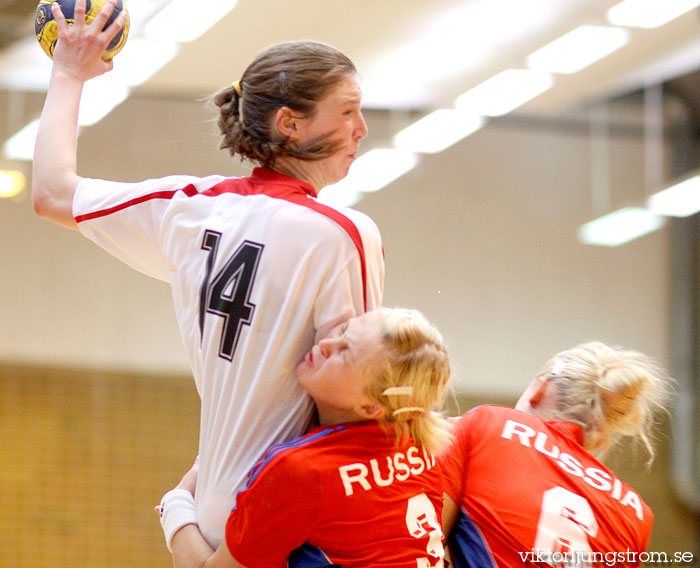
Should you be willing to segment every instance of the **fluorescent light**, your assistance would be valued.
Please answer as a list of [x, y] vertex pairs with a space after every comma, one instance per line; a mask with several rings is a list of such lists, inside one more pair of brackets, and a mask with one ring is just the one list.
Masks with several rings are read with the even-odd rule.
[[84, 86], [80, 106], [78, 122], [80, 126], [87, 126], [92, 125], [98, 122], [108, 114], [129, 96], [129, 88], [118, 76], [108, 73], [87, 81]]
[[52, 66], [52, 61], [39, 47], [32, 33], [29, 37], [15, 42], [0, 50], [0, 87], [11, 90], [41, 92], [45, 93], [48, 87]]
[[663, 25], [700, 5], [700, 0], [626, 0], [609, 9], [607, 13], [608, 21], [615, 25], [645, 28], [655, 28]]
[[[480, 55], [476, 45], [456, 46], [446, 43], [454, 38], [443, 35], [439, 37], [429, 37], [421, 41], [414, 39], [408, 44], [398, 47], [394, 50], [380, 57], [373, 66], [375, 81], [380, 81], [389, 85], [393, 84], [395, 90], [397, 85], [410, 87], [412, 83], [416, 83], [416, 76], [420, 78], [420, 83], [427, 84], [455, 74], [456, 70], [468, 68], [475, 65]], [[466, 34], [458, 37], [464, 38]]]
[[456, 110], [440, 109], [429, 114], [405, 128], [396, 134], [393, 139], [394, 144], [398, 149], [422, 153], [433, 153], [442, 151], [482, 127], [485, 121], [481, 116], [467, 114]]
[[384, 187], [416, 166], [418, 160], [414, 153], [396, 149], [378, 148], [370, 151], [357, 158], [352, 165], [346, 178], [333, 185], [327, 187], [322, 191], [329, 192], [339, 189], [343, 191], [374, 192]]
[[351, 207], [361, 200], [361, 192], [355, 190], [347, 185], [337, 184], [325, 187], [321, 190], [318, 197], [318, 201], [324, 204], [335, 207]]
[[113, 78], [118, 77], [121, 82], [129, 86], [135, 86], [145, 82], [168, 62], [173, 59], [179, 50], [179, 46], [176, 42], [147, 40], [140, 38], [130, 38], [123, 50], [114, 60], [114, 68], [109, 74]]
[[508, 42], [515, 44], [525, 41], [533, 34], [539, 34], [558, 21], [566, 11], [565, 3], [554, 0], [470, 0], [457, 2], [441, 2], [439, 10], [422, 14], [419, 26], [415, 26], [404, 38], [396, 37], [387, 45], [392, 47], [363, 65], [362, 77], [363, 106], [371, 108], [401, 108], [405, 109], [428, 108], [433, 104], [436, 90], [440, 88], [438, 80], [450, 80], [477, 72], [493, 61], [495, 55], [503, 52]]
[[657, 215], [646, 209], [633, 207], [626, 207], [582, 225], [579, 229], [578, 234], [579, 241], [585, 244], [608, 246], [617, 246], [623, 244], [660, 228], [664, 222], [663, 217]]
[[552, 77], [546, 73], [530, 70], [511, 69], [506, 70], [459, 96], [455, 101], [458, 111], [484, 116], [499, 116], [505, 114], [518, 107], [550, 88], [553, 83]]
[[[119, 81], [110, 78], [110, 73], [87, 81], [84, 86], [79, 113], [79, 127], [93, 125], [100, 120], [119, 104], [129, 96], [129, 88]], [[6, 141], [3, 147], [3, 155], [9, 159], [29, 161], [33, 159], [35, 142], [39, 124], [38, 118], [28, 124]]]
[[0, 170], [0, 198], [8, 198], [16, 196], [23, 191], [26, 184], [25, 176], [20, 171], [6, 170]]
[[39, 124], [38, 118], [28, 124], [6, 141], [3, 147], [3, 155], [9, 159], [31, 161], [33, 158], [35, 142]]
[[649, 197], [647, 204], [650, 209], [656, 214], [677, 217], [687, 217], [700, 211], [700, 174], [688, 179], [687, 179]]
[[179, 42], [189, 42], [198, 38], [236, 6], [238, 0], [198, 0], [195, 4], [190, 0], [172, 0], [150, 20], [146, 24], [144, 28], [144, 35], [147, 39], [162, 40], [169, 40]]
[[625, 45], [628, 41], [628, 33], [625, 29], [603, 26], [584, 25], [577, 28], [529, 55], [527, 59], [527, 64], [531, 69], [555, 73], [562, 73], [567, 74], [576, 72], [601, 59]]

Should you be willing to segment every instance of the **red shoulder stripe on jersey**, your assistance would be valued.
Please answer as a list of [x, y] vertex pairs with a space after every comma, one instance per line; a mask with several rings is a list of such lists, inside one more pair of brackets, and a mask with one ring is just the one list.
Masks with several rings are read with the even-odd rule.
[[224, 193], [234, 193], [240, 195], [265, 195], [272, 198], [282, 199], [295, 204], [306, 207], [331, 219], [346, 232], [354, 244], [359, 256], [361, 267], [364, 311], [367, 311], [367, 273], [364, 249], [360, 233], [354, 223], [342, 213], [311, 198], [307, 195], [312, 189], [309, 184], [263, 168], [255, 168], [250, 178], [227, 178], [200, 193], [193, 184], [173, 190], [156, 192], [141, 196], [109, 208], [74, 217], [77, 223], [99, 218], [154, 199], [170, 199], [177, 193], [181, 191], [190, 198], [196, 195], [214, 196]]
[[360, 233], [354, 223], [347, 217], [340, 212], [330, 207], [320, 203], [304, 195], [292, 194], [281, 198], [294, 203], [309, 208], [329, 218], [341, 227], [348, 235], [353, 242], [357, 250], [360, 259], [362, 279], [364, 312], [367, 312], [367, 273], [364, 249]]
[[212, 195], [229, 192], [244, 195], [262, 194], [273, 198], [282, 199], [311, 209], [329, 218], [342, 228], [348, 235], [354, 244], [360, 258], [363, 290], [363, 301], [364, 311], [367, 311], [367, 273], [364, 249], [360, 233], [354, 223], [347, 217], [335, 209], [320, 203], [310, 197], [315, 195], [313, 188], [307, 183], [266, 168], [254, 168], [251, 176], [247, 178], [228, 178], [206, 190], [205, 194]]
[[219, 195], [223, 193], [234, 193], [240, 195], [265, 195], [272, 198], [284, 200], [313, 210], [332, 220], [346, 232], [355, 246], [359, 256], [361, 267], [364, 312], [367, 312], [367, 270], [364, 249], [360, 233], [354, 223], [347, 217], [335, 209], [320, 203], [309, 196], [313, 191], [310, 185], [304, 182], [264, 168], [254, 168], [252, 177], [246, 178], [228, 178], [206, 190], [201, 194], [212, 196]]
[[75, 221], [78, 223], [106, 216], [138, 204], [155, 199], [163, 199], [170, 200], [177, 192], [182, 191], [189, 197], [199, 194], [194, 185], [191, 184], [185, 187], [173, 190], [156, 192], [138, 197], [112, 207], [77, 216], [75, 217]]

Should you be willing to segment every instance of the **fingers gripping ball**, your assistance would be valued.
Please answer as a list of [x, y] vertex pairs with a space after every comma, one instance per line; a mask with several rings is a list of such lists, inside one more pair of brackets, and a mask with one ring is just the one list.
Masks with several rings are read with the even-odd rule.
[[[74, 21], [75, 0], [40, 0], [36, 10], [35, 23], [35, 34], [43, 50], [52, 58], [58, 37], [58, 27], [51, 11], [51, 5], [54, 1], [59, 3], [68, 24], [72, 25]], [[128, 12], [123, 0], [117, 0], [116, 6], [105, 25], [104, 30], [113, 22], [123, 9], [127, 14], [127, 18], [123, 27], [109, 44], [102, 57], [105, 61], [112, 59], [125, 45], [129, 29], [129, 21]], [[104, 5], [106, 0], [87, 0], [86, 9], [86, 23], [91, 23]]]

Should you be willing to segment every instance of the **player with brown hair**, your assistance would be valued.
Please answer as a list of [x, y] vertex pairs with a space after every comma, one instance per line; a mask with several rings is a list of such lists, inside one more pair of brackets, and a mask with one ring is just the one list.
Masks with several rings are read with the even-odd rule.
[[361, 111], [361, 92], [353, 63], [340, 51], [321, 43], [304, 41], [269, 47], [258, 55], [241, 78], [216, 94], [223, 147], [258, 164], [249, 177], [175, 175], [131, 184], [84, 178], [77, 174], [77, 119], [84, 81], [111, 70], [112, 62], [100, 58], [123, 22], [122, 14], [103, 32], [115, 0], [109, 0], [91, 24], [84, 23], [85, 0], [76, 0], [74, 25], [68, 25], [57, 2], [51, 5], [59, 30], [49, 89], [40, 121], [34, 156], [33, 195], [36, 212], [57, 223], [75, 229], [130, 266], [171, 285], [177, 319], [201, 401], [197, 510], [201, 531], [214, 546], [222, 540], [225, 522], [248, 472], [268, 446], [298, 436], [310, 426], [313, 403], [295, 378], [295, 366], [312, 345], [336, 325], [381, 304], [384, 271], [382, 242], [376, 225], [360, 211], [330, 208], [315, 199], [322, 188], [345, 177], [368, 130]]

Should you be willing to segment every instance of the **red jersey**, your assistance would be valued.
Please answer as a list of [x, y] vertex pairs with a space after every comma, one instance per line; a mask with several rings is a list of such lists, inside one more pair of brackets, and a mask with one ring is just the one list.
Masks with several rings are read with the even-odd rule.
[[[375, 421], [319, 427], [299, 439], [270, 448], [262, 462], [251, 471], [248, 488], [239, 494], [226, 526], [226, 540], [229, 550], [239, 563], [258, 568], [279, 568], [286, 565], [291, 552], [304, 545], [303, 552], [296, 552], [288, 566], [327, 566], [334, 564], [349, 568], [385, 567], [406, 568], [443, 566], [442, 534], [439, 521], [442, 508], [442, 479], [440, 467], [430, 453], [410, 442], [396, 445], [394, 437], [385, 433]], [[309, 563], [310, 553], [322, 563]]]
[[455, 444], [442, 460], [446, 490], [460, 508], [459, 518], [450, 536], [450, 550], [455, 568], [495, 567], [506, 568], [529, 565], [574, 566], [638, 566], [640, 554], [645, 551], [650, 537], [653, 519], [652, 511], [637, 494], [583, 448], [583, 431], [580, 426], [565, 422], [549, 421], [509, 408], [485, 405], [464, 414], [455, 424]]

